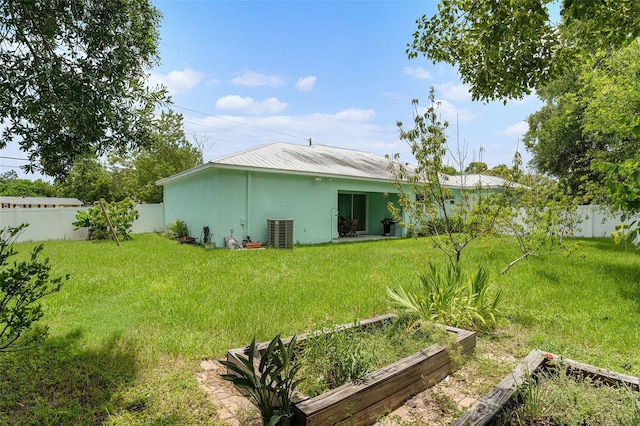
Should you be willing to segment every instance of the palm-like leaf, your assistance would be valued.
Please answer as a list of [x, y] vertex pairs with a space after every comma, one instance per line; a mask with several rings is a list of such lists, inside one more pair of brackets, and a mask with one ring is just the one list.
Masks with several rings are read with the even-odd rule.
[[257, 354], [255, 337], [248, 348], [248, 356], [238, 355], [239, 364], [229, 361], [220, 361], [223, 366], [227, 367], [230, 373], [220, 375], [223, 379], [228, 380], [238, 387], [247, 391], [247, 396], [253, 399], [261, 413], [264, 425], [276, 425], [282, 418], [290, 415], [291, 411], [293, 393], [299, 382], [296, 378], [300, 365], [295, 361], [294, 352], [296, 341], [296, 335], [286, 345], [278, 334], [268, 345], [257, 363], [254, 355]]
[[394, 289], [387, 287], [387, 294], [396, 307], [408, 313], [414, 313], [419, 314], [422, 309], [421, 304], [413, 294], [407, 292], [401, 287]]
[[416, 314], [423, 320], [439, 322], [458, 327], [466, 327], [474, 329], [483, 329], [488, 328], [497, 322], [498, 306], [500, 302], [502, 293], [498, 290], [494, 295], [489, 290], [489, 276], [485, 268], [481, 266], [470, 275], [466, 275], [459, 266], [449, 264], [439, 267], [435, 264], [430, 264], [428, 273], [419, 275], [421, 293], [415, 294], [408, 292], [402, 287], [395, 289], [387, 288], [387, 294], [394, 306], [404, 312]]

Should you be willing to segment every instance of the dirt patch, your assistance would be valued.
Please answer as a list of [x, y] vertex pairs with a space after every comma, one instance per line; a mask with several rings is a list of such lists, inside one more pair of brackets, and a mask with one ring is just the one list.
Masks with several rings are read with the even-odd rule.
[[198, 382], [206, 392], [209, 399], [216, 407], [219, 418], [231, 426], [237, 426], [260, 425], [259, 417], [259, 413], [256, 407], [228, 381], [223, 380], [220, 375], [226, 373], [226, 369], [216, 360], [203, 360], [200, 365], [202, 370], [197, 374]]
[[[509, 348], [501, 346], [504, 336], [494, 335], [478, 339], [475, 353], [465, 361], [461, 368], [448, 376], [441, 382], [411, 398], [400, 407], [378, 421], [376, 426], [395, 426], [448, 425], [485, 394], [521, 361], [517, 356], [521, 350], [510, 339]], [[217, 408], [219, 417], [231, 426], [260, 425], [258, 410], [229, 382], [221, 379], [219, 375], [226, 372], [217, 360], [203, 360], [201, 364], [201, 370], [198, 375], [198, 381]]]

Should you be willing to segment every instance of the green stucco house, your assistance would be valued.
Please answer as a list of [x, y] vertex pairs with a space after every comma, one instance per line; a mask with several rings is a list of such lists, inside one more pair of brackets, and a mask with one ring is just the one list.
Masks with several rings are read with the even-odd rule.
[[[289, 240], [289, 244], [310, 244], [330, 242], [344, 235], [342, 223], [351, 224], [352, 219], [358, 219], [352, 230], [357, 235], [375, 235], [406, 236], [406, 230], [399, 226], [384, 226], [383, 221], [390, 218], [387, 202], [398, 203], [398, 190], [393, 187], [393, 176], [388, 169], [389, 159], [370, 153], [322, 145], [304, 145], [274, 142], [218, 159], [159, 181], [164, 193], [164, 224], [177, 220], [185, 221], [193, 237], [202, 238], [202, 230], [207, 226], [212, 241], [219, 247], [225, 247], [225, 237], [232, 235], [240, 242], [249, 236], [252, 241], [267, 243], [284, 238]], [[460, 201], [460, 188], [480, 187], [491, 192], [505, 183], [497, 176], [471, 175], [443, 176], [443, 184], [452, 190], [451, 207]]]
[[[389, 160], [375, 154], [321, 145], [302, 145], [274, 142], [218, 159], [159, 181], [164, 190], [164, 212], [165, 224], [175, 220], [185, 220], [193, 237], [200, 237], [204, 227], [208, 227], [213, 242], [219, 247], [224, 246], [224, 237], [231, 234], [238, 239], [250, 237], [252, 241], [268, 242], [273, 226], [291, 226], [293, 244], [309, 244], [329, 242], [339, 237], [339, 220], [357, 219], [357, 234], [384, 234], [383, 220], [390, 217], [387, 202], [397, 202], [397, 193], [392, 184], [392, 176], [388, 169]], [[399, 226], [390, 228], [393, 235], [402, 236], [404, 231]]]

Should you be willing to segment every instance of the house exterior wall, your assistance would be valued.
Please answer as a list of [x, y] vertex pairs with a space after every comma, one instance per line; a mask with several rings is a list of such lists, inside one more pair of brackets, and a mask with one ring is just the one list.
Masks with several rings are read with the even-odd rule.
[[183, 220], [187, 225], [192, 236], [199, 237], [203, 227], [212, 221], [216, 216], [216, 207], [213, 195], [218, 185], [218, 177], [214, 174], [210, 174], [200, 173], [200, 174], [188, 176], [183, 179], [176, 181], [164, 186], [164, 200], [163, 204], [164, 208], [164, 218], [165, 230], [167, 224], [176, 220]]
[[[293, 219], [293, 242], [297, 244], [309, 244], [329, 242], [338, 236], [337, 224], [338, 192], [367, 193], [368, 228], [365, 232], [382, 234], [383, 229], [379, 221], [390, 215], [386, 207], [389, 200], [398, 201], [391, 183], [372, 181], [276, 173], [217, 168], [204, 171], [164, 185], [165, 224], [180, 219], [185, 221], [193, 237], [199, 238], [203, 227], [208, 226], [214, 243], [219, 247], [224, 247], [224, 237], [231, 233], [240, 240], [249, 235], [253, 241], [267, 242], [267, 219]], [[391, 194], [389, 199], [383, 196], [387, 192]]]

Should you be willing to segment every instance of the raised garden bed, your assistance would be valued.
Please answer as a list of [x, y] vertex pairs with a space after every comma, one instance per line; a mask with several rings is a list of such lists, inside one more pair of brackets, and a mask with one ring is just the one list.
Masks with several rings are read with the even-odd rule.
[[[438, 345], [431, 345], [425, 349], [369, 374], [355, 382], [350, 382], [313, 398], [301, 394], [294, 406], [295, 414], [292, 425], [332, 425], [343, 421], [353, 426], [373, 424], [378, 417], [401, 406], [407, 399], [440, 381], [452, 371], [452, 362], [445, 347]], [[453, 334], [462, 354], [469, 354], [476, 348], [475, 332], [451, 327], [445, 327], [448, 332]], [[374, 327], [379, 323], [392, 319], [394, 315], [390, 314], [361, 321], [357, 326], [362, 327]], [[238, 357], [244, 354], [245, 348], [228, 350], [227, 361], [239, 363]], [[298, 336], [298, 342], [302, 345], [309, 334]], [[355, 326], [351, 324], [342, 326], [334, 332]], [[263, 350], [269, 343], [258, 344], [258, 350]]]
[[[517, 404], [516, 398], [519, 387], [525, 386], [530, 378], [543, 374], [548, 374], [561, 367], [567, 374], [592, 380], [594, 383], [611, 386], [623, 387], [631, 391], [640, 391], [639, 378], [622, 374], [548, 353], [536, 349], [530, 352], [522, 363], [509, 374], [495, 387], [464, 414], [451, 425], [454, 426], [467, 426], [498, 425], [502, 424], [501, 415], [510, 404]], [[535, 424], [552, 424], [550, 423], [531, 423]]]

